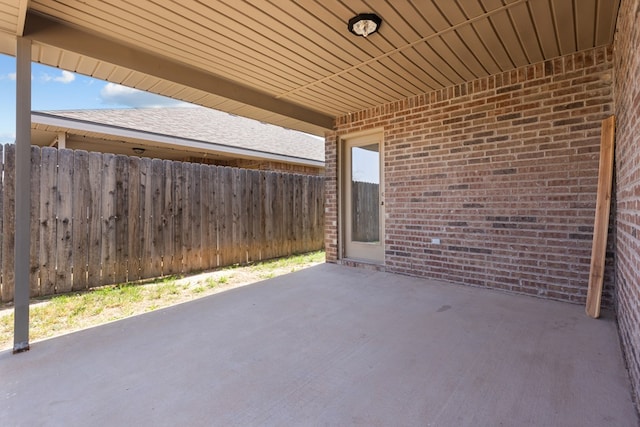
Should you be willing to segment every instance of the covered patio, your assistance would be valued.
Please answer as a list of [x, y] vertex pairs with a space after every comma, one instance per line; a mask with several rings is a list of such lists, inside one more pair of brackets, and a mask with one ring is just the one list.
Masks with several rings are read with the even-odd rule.
[[[636, 425], [640, 378], [640, 71], [640, 0], [496, 0], [244, 1], [0, 0], [0, 52], [16, 56], [16, 209], [2, 220], [15, 225], [15, 246], [4, 246], [2, 264], [15, 266], [1, 286], [15, 288], [15, 353], [0, 354], [1, 424], [92, 424], [351, 425], [536, 426]], [[325, 137], [325, 248], [329, 264], [249, 288], [40, 343], [29, 350], [30, 255], [30, 136], [31, 62], [39, 63]], [[598, 260], [604, 287], [602, 320], [593, 320], [584, 315], [598, 192], [601, 121], [615, 116], [615, 185], [602, 191], [612, 210], [606, 261]], [[368, 214], [359, 216], [359, 185], [372, 187]], [[374, 218], [364, 241], [352, 230]]]
[[325, 264], [178, 306], [33, 344], [32, 350], [16, 358], [8, 351], [0, 354], [0, 425], [152, 425], [281, 426], [285, 425], [442, 426], [636, 426], [637, 420], [612, 314], [607, 311], [599, 322], [586, 317], [581, 306], [495, 291], [440, 283], [435, 281], [330, 264]]

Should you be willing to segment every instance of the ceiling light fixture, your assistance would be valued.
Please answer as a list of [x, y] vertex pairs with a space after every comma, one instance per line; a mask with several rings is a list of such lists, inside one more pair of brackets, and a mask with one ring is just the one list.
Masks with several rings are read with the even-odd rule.
[[362, 36], [366, 38], [369, 35], [377, 32], [383, 20], [377, 15], [373, 13], [365, 13], [363, 14], [359, 14], [352, 18], [348, 22], [348, 27], [349, 31], [356, 35]]

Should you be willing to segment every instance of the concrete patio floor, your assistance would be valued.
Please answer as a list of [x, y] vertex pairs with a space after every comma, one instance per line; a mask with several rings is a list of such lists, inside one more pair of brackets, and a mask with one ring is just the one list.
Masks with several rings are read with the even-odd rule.
[[200, 426], [477, 426], [638, 426], [614, 321], [609, 313], [599, 320], [588, 319], [581, 306], [328, 264], [323, 265], [173, 307], [33, 344], [31, 351], [18, 355], [0, 352], [0, 426], [26, 425], [85, 426], [163, 425]]

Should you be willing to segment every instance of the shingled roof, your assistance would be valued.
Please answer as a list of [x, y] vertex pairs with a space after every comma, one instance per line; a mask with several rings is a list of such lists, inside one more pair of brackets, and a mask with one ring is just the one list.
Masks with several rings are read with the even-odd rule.
[[154, 136], [171, 137], [219, 146], [225, 146], [265, 153], [275, 154], [316, 161], [324, 162], [324, 141], [320, 138], [296, 131], [206, 108], [194, 106], [190, 107], [123, 109], [70, 110], [58, 111], [37, 111], [31, 120], [48, 116], [69, 119], [79, 125], [91, 123], [107, 126], [115, 129], [128, 129], [146, 133], [151, 140]]

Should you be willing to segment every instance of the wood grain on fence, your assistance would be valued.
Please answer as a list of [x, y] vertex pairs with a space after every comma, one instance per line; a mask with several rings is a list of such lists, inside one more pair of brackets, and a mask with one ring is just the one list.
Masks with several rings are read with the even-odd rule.
[[128, 281], [135, 281], [141, 279], [140, 275], [142, 254], [141, 234], [140, 197], [140, 158], [136, 157], [131, 157], [129, 163], [129, 169], [128, 182], [129, 186], [128, 213], [128, 252], [129, 254], [127, 266]]
[[352, 218], [352, 225], [353, 241], [374, 242], [379, 241], [379, 184], [356, 181], [352, 183], [351, 191], [352, 195], [352, 207], [354, 214]]
[[88, 236], [87, 277], [87, 283], [89, 287], [99, 286], [103, 284], [101, 262], [102, 258], [101, 254], [102, 244], [102, 196], [103, 192], [102, 183], [102, 174], [103, 163], [102, 154], [93, 152], [89, 154], [89, 162], [88, 199], [85, 203], [85, 207], [87, 212]]
[[1, 264], [3, 273], [2, 284], [0, 291], [0, 298], [4, 301], [8, 301], [13, 299], [13, 287], [14, 273], [11, 266], [14, 262], [14, 255], [13, 257], [15, 242], [14, 233], [15, 213], [14, 186], [15, 169], [15, 146], [11, 145], [6, 145], [4, 152], [3, 177], [6, 184], [3, 189], [3, 202], [4, 208], [2, 214], [3, 219], [2, 224], [2, 251], [3, 255]]
[[40, 295], [39, 264], [40, 236], [39, 229], [40, 225], [39, 220], [39, 212], [32, 212], [39, 205], [41, 185], [41, 171], [40, 167], [41, 157], [41, 153], [39, 147], [31, 146], [31, 172], [30, 195], [31, 216], [30, 221], [30, 252], [29, 273], [30, 295]]
[[164, 172], [163, 161], [159, 159], [153, 159], [151, 162], [150, 176], [148, 180], [150, 184], [151, 209], [150, 214], [147, 218], [143, 218], [143, 222], [150, 218], [152, 224], [148, 238], [151, 246], [151, 263], [150, 276], [146, 277], [158, 277], [162, 275], [162, 261], [164, 254], [163, 246], [164, 241], [163, 237], [166, 227], [163, 223], [162, 214], [164, 206], [163, 202], [164, 190], [163, 186]]
[[71, 291], [72, 287], [72, 218], [72, 210], [73, 152], [69, 150], [60, 150], [58, 154], [57, 183], [56, 190], [56, 258], [56, 292], [63, 293]]
[[129, 205], [129, 161], [128, 157], [122, 155], [118, 155], [115, 160], [116, 188], [115, 207], [114, 211], [115, 215], [114, 221], [115, 229], [115, 254], [114, 283], [123, 283], [127, 281], [127, 276], [129, 253], [128, 239], [130, 218], [128, 213]]
[[3, 231], [3, 251], [2, 268], [3, 272], [1, 296], [3, 301], [8, 301], [13, 299], [14, 289], [14, 262], [15, 258], [14, 254], [15, 238], [15, 145], [5, 145], [4, 180], [7, 184], [4, 189]]
[[[87, 276], [88, 266], [88, 259], [89, 238], [87, 216], [87, 208], [86, 204], [89, 199], [89, 154], [85, 151], [79, 150], [74, 152], [73, 163], [74, 178], [72, 182], [72, 192], [73, 196], [72, 211], [72, 239], [73, 245], [72, 258], [73, 271], [72, 290], [82, 290], [88, 288]], [[32, 191], [34, 190], [32, 180]]]
[[[94, 287], [255, 261], [319, 249], [323, 247], [324, 181], [321, 177], [252, 170], [79, 151], [31, 147], [31, 191], [30, 294], [36, 296], [80, 290]], [[14, 293], [15, 146], [0, 146], [0, 167], [3, 172], [0, 188], [0, 272], [2, 301], [11, 301]]]
[[[46, 147], [41, 150], [41, 187], [39, 213], [40, 213], [40, 250], [39, 254], [40, 286], [40, 291], [43, 295], [47, 295], [55, 293], [56, 280], [56, 274], [55, 270], [56, 264], [56, 228], [57, 224], [56, 215], [57, 169], [57, 149]], [[39, 209], [32, 206], [31, 210], [32, 214]], [[10, 186], [10, 183], [5, 182], [4, 185], [7, 190]], [[5, 205], [5, 212], [9, 208]]]

